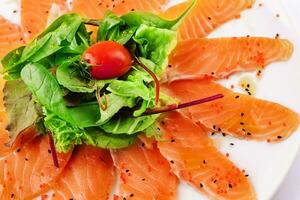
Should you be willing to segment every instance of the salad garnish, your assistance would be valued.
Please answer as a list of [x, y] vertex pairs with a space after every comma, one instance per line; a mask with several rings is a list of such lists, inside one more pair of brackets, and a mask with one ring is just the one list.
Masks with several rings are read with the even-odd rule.
[[[161, 91], [159, 83], [161, 77], [168, 65], [168, 57], [177, 44], [177, 27], [194, 6], [195, 0], [190, 6], [177, 20], [169, 21], [151, 13], [132, 11], [120, 17], [108, 11], [103, 19], [85, 19], [78, 15], [72, 13], [63, 15], [56, 20], [41, 34], [28, 44], [12, 51], [1, 61], [4, 68], [3, 74], [7, 82], [4, 90], [5, 96], [5, 105], [8, 113], [11, 144], [21, 131], [33, 125], [39, 127], [41, 134], [48, 134], [54, 162], [58, 168], [56, 152], [69, 152], [75, 145], [86, 144], [104, 148], [116, 149], [126, 147], [134, 142], [138, 135], [143, 132], [147, 132], [149, 137], [154, 134], [149, 133], [162, 113], [195, 105], [222, 98], [221, 94], [211, 97], [182, 104]], [[87, 25], [97, 26], [97, 33], [90, 32]]]

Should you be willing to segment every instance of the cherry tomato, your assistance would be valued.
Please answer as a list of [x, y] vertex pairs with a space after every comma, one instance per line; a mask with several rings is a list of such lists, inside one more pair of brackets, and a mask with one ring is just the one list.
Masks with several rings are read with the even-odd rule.
[[91, 74], [93, 78], [101, 80], [102, 79], [107, 79], [116, 78], [121, 76], [127, 73], [131, 68], [132, 58], [129, 52], [125, 47], [120, 44], [116, 42], [110, 41], [103, 41], [105, 42], [100, 42], [93, 45], [86, 50], [82, 57], [86, 61], [91, 65]]

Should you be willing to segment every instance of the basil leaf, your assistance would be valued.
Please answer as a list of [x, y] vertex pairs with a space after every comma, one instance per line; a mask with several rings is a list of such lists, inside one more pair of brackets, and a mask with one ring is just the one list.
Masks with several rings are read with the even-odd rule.
[[112, 149], [119, 149], [127, 147], [134, 143], [137, 137], [136, 135], [114, 135], [106, 133], [105, 134], [102, 130], [95, 128], [89, 128], [91, 129], [86, 129], [85, 133], [82, 138], [83, 142], [86, 144], [101, 148]]
[[64, 101], [63, 97], [63, 93], [56, 79], [43, 65], [39, 64], [28, 64], [21, 70], [21, 76], [26, 85], [36, 98], [38, 102], [48, 110], [70, 123], [75, 123], [67, 108]]
[[144, 130], [153, 124], [159, 116], [160, 115], [152, 115], [150, 116], [144, 116], [136, 118], [135, 117], [119, 116], [115, 117], [104, 124], [100, 126], [104, 131], [109, 133], [116, 134], [127, 134], [129, 135], [134, 134], [140, 132]]
[[24, 130], [37, 122], [41, 115], [38, 108], [32, 96], [31, 91], [27, 87], [22, 80], [19, 79], [14, 81], [7, 81], [4, 88], [4, 103], [6, 111], [8, 118], [8, 124], [7, 128], [9, 132], [10, 139], [9, 144], [13, 144], [18, 135]]

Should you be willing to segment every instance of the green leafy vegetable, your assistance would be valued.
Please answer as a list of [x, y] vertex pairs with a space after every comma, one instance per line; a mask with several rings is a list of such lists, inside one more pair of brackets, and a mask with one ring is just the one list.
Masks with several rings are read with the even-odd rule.
[[98, 33], [97, 37], [97, 41], [105, 41], [109, 40], [111, 41], [115, 41], [121, 44], [125, 44], [131, 39], [135, 32], [136, 28], [137, 27], [130, 27], [126, 24], [124, 20], [112, 13], [113, 12], [108, 11], [106, 14], [104, 19], [101, 24], [101, 29], [100, 27]]
[[[40, 35], [34, 40], [24, 48], [20, 48], [18, 52], [14, 51], [9, 54], [9, 57], [5, 57], [4, 60], [5, 62], [2, 61], [3, 66], [6, 73], [6, 79], [14, 79], [19, 78], [20, 72], [24, 66], [28, 63], [33, 62], [38, 62], [47, 57], [57, 52], [63, 48], [70, 45], [74, 39], [75, 35], [83, 21], [79, 15], [75, 14], [66, 14], [59, 18], [51, 25]], [[11, 54], [21, 53], [21, 55], [13, 55]], [[14, 58], [18, 58], [17, 62], [13, 62], [17, 60]], [[11, 59], [13, 61], [7, 61]]]
[[[167, 66], [168, 62], [168, 57], [177, 44], [177, 32], [166, 29], [162, 29], [149, 26], [145, 25], [141, 25], [136, 32], [135, 36], [133, 38], [135, 42], [139, 44], [139, 48], [141, 55], [139, 56], [148, 59], [148, 63], [151, 61], [155, 67], [154, 72], [159, 78]], [[140, 60], [143, 62], [143, 59]], [[143, 64], [147, 65], [147, 63]]]
[[160, 115], [152, 115], [150, 116], [146, 116], [135, 118], [136, 117], [120, 116], [115, 117], [107, 122], [107, 123], [102, 125], [101, 128], [105, 131], [109, 133], [118, 134], [127, 134], [129, 135], [137, 133], [142, 131], [153, 124], [159, 116]]
[[79, 128], [63, 120], [53, 113], [50, 112], [45, 110], [46, 117], [44, 123], [47, 129], [49, 129], [52, 133], [57, 151], [60, 152], [67, 152], [73, 148], [75, 144], [76, 145], [82, 144], [82, 142], [81, 138], [84, 133], [84, 131], [79, 129]]
[[20, 133], [20, 132], [33, 125], [38, 121], [41, 115], [40, 110], [34, 100], [31, 92], [27, 87], [22, 80], [17, 80], [13, 81], [7, 81], [4, 90], [4, 98], [6, 111], [8, 115], [8, 127], [7, 127], [10, 136], [10, 140], [9, 144], [12, 144]]
[[56, 79], [43, 65], [39, 64], [27, 64], [23, 69], [21, 73], [21, 77], [29, 89], [34, 95], [39, 103], [48, 110], [70, 123], [75, 123], [66, 106], [63, 98], [63, 94], [61, 89]]
[[108, 107], [105, 111], [101, 110], [101, 114], [100, 119], [97, 123], [99, 125], [101, 125], [107, 122], [108, 121], [117, 113], [124, 107], [132, 108], [135, 104], [135, 99], [131, 98], [124, 97], [118, 96], [112, 93], [107, 95], [108, 102], [109, 106]]
[[87, 129], [85, 134], [83, 135], [83, 139], [84, 143], [97, 147], [111, 149], [118, 149], [127, 147], [135, 142], [136, 139], [136, 135], [116, 135], [108, 134], [99, 129], [95, 128], [89, 128], [91, 129]]
[[83, 69], [84, 66], [79, 66], [82, 64], [78, 63], [73, 63], [79, 60], [78, 56], [73, 58], [67, 61], [57, 68], [56, 75], [57, 80], [59, 83], [61, 85], [73, 92], [82, 93], [90, 93], [95, 92], [97, 88], [99, 89], [103, 88], [106, 84], [112, 81], [113, 80], [95, 80], [85, 76], [90, 72], [86, 71], [88, 69]]
[[196, 4], [196, 0], [193, 0], [189, 7], [184, 11], [184, 13], [174, 20], [166, 20], [152, 13], [148, 12], [140, 12], [138, 11], [130, 12], [126, 14], [121, 17], [127, 24], [134, 27], [142, 25], [152, 26], [153, 27], [167, 29], [172, 30], [176, 30], [180, 25], [187, 15], [189, 14]]

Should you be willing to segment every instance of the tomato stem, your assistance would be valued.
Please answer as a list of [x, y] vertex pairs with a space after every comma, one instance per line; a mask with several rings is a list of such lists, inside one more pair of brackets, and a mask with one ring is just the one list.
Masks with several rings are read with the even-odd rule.
[[218, 95], [211, 96], [206, 98], [200, 99], [185, 103], [179, 104], [174, 104], [168, 105], [164, 107], [152, 109], [147, 110], [143, 115], [143, 116], [155, 114], [163, 113], [185, 108], [201, 104], [213, 101], [224, 97], [224, 95], [222, 94], [216, 94]]
[[58, 168], [59, 168], [59, 164], [57, 156], [57, 154], [53, 138], [52, 133], [49, 131], [47, 131], [48, 136], [49, 140], [49, 143], [50, 147], [53, 160], [54, 166]]
[[98, 88], [96, 91], [96, 95], [99, 106], [103, 112], [104, 111], [108, 108], [108, 99], [106, 95], [107, 94], [104, 94], [105, 104], [103, 104], [102, 99], [102, 97], [100, 95], [100, 91]]
[[141, 66], [144, 70], [148, 72], [154, 80], [155, 84], [156, 93], [156, 97], [155, 102], [156, 106], [158, 105], [160, 97], [160, 86], [159, 81], [157, 77], [153, 71], [152, 71], [146, 66], [135, 56], [134, 59], [137, 64]]

